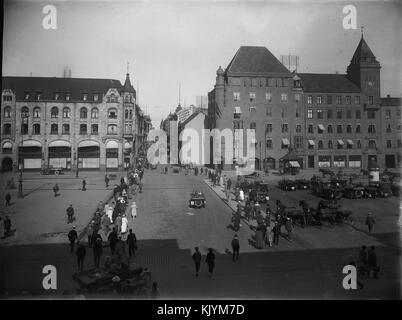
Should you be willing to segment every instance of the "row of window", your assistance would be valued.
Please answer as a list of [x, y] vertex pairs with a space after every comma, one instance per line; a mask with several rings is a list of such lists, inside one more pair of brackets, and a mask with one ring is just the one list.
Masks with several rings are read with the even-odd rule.
[[[336, 97], [335, 95], [335, 104], [339, 105], [345, 103], [343, 104], [351, 105], [352, 103], [352, 96], [345, 96], [343, 100], [341, 95], [337, 95]], [[315, 103], [319, 105], [324, 103], [324, 97], [320, 95], [315, 97]], [[327, 97], [326, 95], [326, 104], [328, 105], [332, 105], [333, 103], [333, 96], [328, 95]], [[359, 95], [355, 95], [353, 99], [354, 104], [359, 105], [361, 103]], [[312, 104], [314, 103], [313, 99], [314, 100], [312, 95], [308, 95], [307, 98], [307, 104]], [[371, 95], [369, 98], [370, 101], [370, 97], [373, 98]]]
[[[41, 135], [41, 125], [37, 123], [32, 125], [32, 135]], [[117, 125], [108, 125], [107, 130], [107, 134], [114, 135], [118, 133], [117, 129]], [[11, 124], [3, 124], [3, 135], [11, 135]], [[50, 134], [59, 134], [59, 128], [58, 124], [51, 124], [50, 129]], [[62, 134], [70, 134], [70, 124], [62, 124]], [[79, 134], [88, 134], [88, 126], [85, 124], [81, 124], [80, 127]], [[28, 124], [21, 124], [21, 135], [28, 135]], [[98, 124], [91, 124], [91, 134], [99, 134], [98, 128]], [[131, 133], [131, 126], [126, 126], [126, 133]]]
[[[233, 92], [233, 100], [235, 101], [239, 101], [241, 100], [240, 96], [240, 92]], [[270, 92], [266, 92], [265, 95], [265, 100], [269, 102], [273, 101], [272, 100], [272, 93]], [[249, 101], [252, 102], [256, 99], [256, 93], [254, 92], [249, 92]], [[281, 93], [281, 101], [285, 102], [288, 101], [288, 94], [286, 93]], [[295, 94], [295, 100], [296, 102], [300, 101], [301, 97], [301, 95], [299, 94]]]
[[[324, 119], [324, 112], [321, 108], [316, 110], [316, 115], [317, 119]], [[376, 112], [372, 110], [369, 110], [367, 114], [367, 118], [370, 119], [375, 119], [376, 115]], [[343, 114], [345, 112], [341, 109], [337, 109], [336, 112], [336, 118], [339, 119], [343, 119]], [[332, 109], [328, 109], [327, 111], [326, 109], [326, 118], [328, 119], [332, 119], [333, 117], [333, 111]], [[312, 109], [308, 109], [307, 112], [307, 118], [311, 120], [314, 116], [314, 110]], [[345, 115], [347, 120], [348, 119], [352, 119], [352, 111], [351, 109], [347, 109]], [[355, 119], [361, 119], [361, 110], [355, 110]]]
[[[345, 144], [343, 140], [337, 140], [335, 143], [337, 149], [344, 149]], [[376, 140], [369, 140], [367, 145], [369, 149], [376, 149]], [[273, 149], [273, 139], [268, 138], [266, 141], [266, 149]], [[354, 141], [348, 140], [346, 144], [346, 149], [353, 149]], [[309, 139], [308, 144], [308, 149], [313, 150], [315, 146], [315, 142]], [[334, 149], [334, 143], [331, 139], [327, 143], [327, 149]], [[318, 149], [324, 149], [324, 142], [321, 140], [319, 140], [317, 146]], [[282, 140], [281, 145], [281, 149], [287, 149], [290, 145]], [[362, 145], [360, 140], [356, 140], [356, 148], [361, 150]], [[294, 145], [295, 143], [295, 148], [303, 148], [300, 142], [295, 140]], [[398, 140], [398, 147], [402, 147], [402, 143], [401, 140]], [[387, 141], [387, 148], [392, 148], [389, 146]], [[390, 144], [391, 146], [391, 141]]]
[[[108, 108], [108, 119], [117, 119], [117, 109], [113, 108]], [[88, 110], [85, 106], [80, 109], [80, 119], [88, 119]], [[59, 107], [51, 107], [51, 118], [59, 118]], [[70, 118], [71, 114], [70, 108], [64, 107], [62, 111], [62, 118]], [[36, 106], [33, 110], [33, 118], [41, 118], [41, 108]], [[99, 110], [95, 107], [91, 109], [91, 119], [98, 119], [99, 115]], [[23, 107], [21, 110], [21, 118], [26, 118], [30, 116], [28, 107]], [[11, 118], [11, 107], [4, 107], [4, 118]], [[133, 115], [133, 110], [125, 109], [125, 119], [132, 119]]]
[[[391, 109], [386, 109], [385, 112], [385, 118], [387, 119], [391, 119]], [[396, 116], [397, 118], [401, 118], [401, 109], [399, 108], [397, 109], [396, 110]]]

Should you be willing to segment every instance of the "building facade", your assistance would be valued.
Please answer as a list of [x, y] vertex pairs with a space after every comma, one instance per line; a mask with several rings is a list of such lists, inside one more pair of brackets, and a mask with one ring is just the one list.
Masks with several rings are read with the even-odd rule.
[[1, 119], [1, 157], [0, 161], [2, 170], [40, 170], [48, 166], [61, 167], [67, 170], [99, 170], [128, 168], [134, 162], [134, 153], [138, 148], [135, 134], [138, 129], [136, 117], [139, 107], [136, 103], [136, 93], [130, 82], [129, 73], [123, 86], [118, 80], [110, 79], [24, 77], [2, 77]]
[[391, 171], [394, 170], [400, 171], [402, 164], [401, 160], [402, 150], [402, 144], [401, 127], [402, 123], [401, 119], [402, 105], [402, 98], [393, 98], [388, 96], [381, 99], [381, 129], [383, 152], [382, 154], [384, 163], [384, 167]]
[[[369, 163], [374, 162], [381, 168], [397, 166], [400, 142], [397, 137], [400, 127], [397, 117], [400, 112], [400, 106], [390, 106], [401, 102], [381, 100], [380, 93], [380, 64], [362, 36], [345, 74], [290, 73], [265, 47], [241, 47], [225, 70], [219, 67], [214, 88], [208, 95], [208, 109], [207, 128], [212, 129], [255, 129], [256, 138], [255, 147], [255, 164], [257, 169], [281, 169], [285, 158], [296, 157], [300, 168], [340, 168], [367, 169]], [[236, 158], [238, 143], [235, 133], [233, 145], [221, 144], [222, 152], [227, 147], [231, 147]], [[382, 102], [389, 107], [381, 107]], [[226, 166], [227, 170], [234, 167]], [[243, 140], [243, 150], [246, 148]], [[396, 117], [392, 118], [394, 112]]]

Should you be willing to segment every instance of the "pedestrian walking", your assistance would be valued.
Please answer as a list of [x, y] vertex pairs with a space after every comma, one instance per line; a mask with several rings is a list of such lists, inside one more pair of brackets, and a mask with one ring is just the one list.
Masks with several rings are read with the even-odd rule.
[[76, 227], [74, 225], [72, 229], [68, 234], [68, 238], [70, 243], [70, 253], [72, 253], [74, 252], [74, 248], [76, 240], [78, 239], [78, 235], [76, 229], [75, 231]]
[[106, 174], [104, 179], [106, 188], [110, 187], [109, 186], [109, 182], [110, 180], [107, 174]]
[[12, 224], [10, 219], [8, 215], [7, 215], [4, 220], [4, 238], [5, 238], [9, 236], [11, 236], [11, 230]]
[[131, 214], [133, 219], [137, 217], [137, 207], [135, 202], [133, 200], [131, 207]]
[[10, 206], [11, 202], [11, 194], [8, 192], [5, 196], [5, 205], [6, 207]]
[[227, 182], [227, 189], [230, 190], [231, 190], [232, 182], [230, 178], [229, 178]]
[[100, 260], [102, 255], [103, 248], [102, 243], [102, 241], [99, 237], [95, 242], [93, 246], [94, 262], [94, 266], [97, 268], [99, 268], [100, 264]]
[[239, 260], [239, 255], [240, 245], [237, 234], [235, 234], [234, 238], [233, 238], [231, 243], [232, 247], [233, 255], [233, 261], [238, 260]]
[[137, 249], [137, 240], [135, 235], [132, 231], [132, 229], [130, 229], [129, 232], [129, 234], [126, 241], [129, 249], [129, 257], [135, 257], [135, 252]]
[[270, 220], [269, 223], [266, 224], [265, 240], [265, 244], [266, 244], [270, 247], [272, 247], [273, 239], [273, 229], [271, 225]]
[[371, 271], [373, 271], [373, 275], [375, 279], [378, 279], [378, 273], [380, 269], [377, 264], [377, 259], [375, 251], [375, 246], [371, 246], [369, 251], [368, 252], [367, 256], [368, 258], [368, 264], [367, 277], [370, 277], [371, 273]]
[[80, 242], [77, 242], [77, 249], [76, 253], [77, 257], [78, 270], [81, 271], [83, 270], [84, 261], [86, 254], [86, 249], [84, 245]]
[[230, 190], [228, 189], [225, 190], [226, 197], [226, 201], [229, 202], [230, 198]]
[[366, 222], [365, 222], [368, 227], [368, 230], [371, 235], [372, 231], [372, 230], [375, 224], [375, 220], [372, 216], [371, 212], [369, 212], [366, 218]]
[[285, 228], [287, 232], [287, 236], [289, 241], [292, 241], [291, 235], [292, 229], [292, 223], [290, 218], [288, 218], [286, 219]]
[[205, 260], [208, 266], [208, 276], [210, 277], [212, 276], [215, 265], [215, 256], [212, 248], [209, 248], [208, 251], [208, 253]]
[[158, 282], [154, 281], [152, 284], [151, 294], [150, 295], [152, 299], [158, 299], [160, 296], [159, 288], [158, 286]]
[[57, 197], [58, 196], [59, 188], [58, 184], [56, 183], [53, 188], [54, 196], [55, 197]]
[[128, 229], [128, 220], [126, 215], [124, 214], [122, 218], [121, 230], [121, 234], [124, 235], [127, 233]]
[[67, 224], [71, 223], [75, 220], [74, 213], [75, 213], [73, 208], [71, 203], [70, 205], [67, 209], [66, 211], [67, 213]]
[[359, 253], [358, 266], [358, 270], [363, 276], [366, 275], [368, 266], [368, 259], [366, 247], [367, 246], [363, 245], [360, 250]]
[[114, 223], [116, 227], [117, 232], [120, 236], [122, 224], [122, 218], [119, 214], [116, 218]]
[[92, 239], [94, 231], [94, 220], [92, 220], [88, 225], [87, 230], [88, 246], [90, 247], [92, 244]]
[[273, 242], [275, 245], [279, 245], [279, 237], [281, 233], [281, 228], [279, 224], [277, 223], [279, 222], [275, 222], [275, 224], [273, 228]]
[[192, 258], [195, 264], [195, 267], [196, 277], [198, 277], [200, 268], [201, 260], [202, 259], [201, 254], [198, 247], [195, 247], [195, 251], [192, 256]]
[[245, 199], [245, 197], [243, 189], [240, 188], [239, 193], [239, 201], [243, 202]]
[[115, 226], [110, 234], [109, 233], [108, 239], [112, 255], [114, 254], [117, 241], [118, 241], [118, 236]]
[[86, 191], [86, 181], [84, 178], [82, 181], [82, 191]]
[[125, 252], [125, 244], [122, 240], [122, 238], [120, 235], [118, 238], [117, 244], [116, 242], [115, 253], [116, 255], [121, 258]]

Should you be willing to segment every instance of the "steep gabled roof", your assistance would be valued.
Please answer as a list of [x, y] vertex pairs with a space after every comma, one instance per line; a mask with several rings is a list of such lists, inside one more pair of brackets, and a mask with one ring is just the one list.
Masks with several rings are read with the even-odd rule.
[[180, 123], [180, 126], [183, 127], [195, 118], [200, 114], [203, 114], [205, 117], [205, 113], [203, 111], [199, 110], [190, 115], [187, 119]]
[[134, 93], [135, 95], [135, 90], [131, 84], [129, 76], [129, 73], [126, 74], [126, 79], [123, 87], [123, 91], [125, 92]]
[[360, 89], [343, 74], [325, 74], [303, 73], [299, 73], [298, 75], [301, 79], [301, 84], [305, 92], [328, 93], [359, 93]]
[[378, 62], [375, 56], [362, 36], [361, 39], [356, 49], [352, 58], [352, 63], [367, 62]]
[[[41, 100], [54, 100], [54, 94], [58, 93], [62, 96], [68, 92], [70, 95], [70, 100], [82, 100], [83, 94], [88, 93], [88, 100], [92, 100], [92, 94], [106, 94], [110, 88], [116, 88], [120, 93], [122, 86], [119, 80], [109, 79], [72, 78], [40, 77], [6, 77], [8, 76], [2, 78], [2, 90], [7, 89], [11, 89], [16, 95], [16, 100], [24, 100], [25, 93], [33, 94], [40, 93], [41, 95]], [[29, 100], [35, 99], [32, 95]]]
[[276, 73], [284, 73], [288, 74], [289, 70], [265, 47], [247, 46], [241, 46], [227, 67], [225, 71], [227, 73], [255, 73], [259, 74]]

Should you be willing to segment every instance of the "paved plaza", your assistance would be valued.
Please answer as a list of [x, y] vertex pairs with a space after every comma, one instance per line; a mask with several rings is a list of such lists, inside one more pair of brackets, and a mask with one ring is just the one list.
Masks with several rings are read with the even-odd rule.
[[[400, 278], [399, 198], [367, 200], [341, 200], [342, 206], [354, 212], [354, 223], [339, 224], [334, 227], [295, 227], [292, 241], [288, 241], [285, 236], [280, 238], [279, 246], [257, 249], [254, 245], [254, 231], [244, 222], [237, 233], [240, 241], [240, 261], [232, 262], [231, 241], [235, 233], [231, 227], [231, 218], [235, 204], [233, 198], [227, 203], [221, 187], [214, 187], [205, 175], [199, 176], [172, 173], [164, 174], [158, 169], [145, 171], [143, 192], [133, 195], [129, 201], [136, 201], [139, 215], [134, 220], [129, 214], [129, 228], [133, 228], [138, 240], [138, 249], [135, 261], [150, 269], [155, 280], [159, 282], [162, 298], [311, 298], [345, 299], [399, 298]], [[111, 181], [109, 189], [105, 187], [102, 173], [81, 173], [78, 179], [73, 174], [57, 177], [42, 177], [38, 174], [27, 174], [23, 190], [28, 194], [22, 199], [18, 199], [13, 195], [13, 205], [7, 208], [1, 207], [2, 214], [8, 213], [17, 231], [15, 235], [4, 240], [2, 250], [3, 283], [8, 297], [19, 296], [26, 290], [27, 295], [73, 297], [78, 287], [71, 277], [77, 270], [75, 253], [70, 255], [67, 234], [72, 225], [67, 225], [65, 209], [72, 202], [78, 214], [76, 224], [78, 231], [82, 232], [91, 219], [98, 202], [109, 200], [113, 183], [119, 181], [124, 172], [116, 173], [116, 181]], [[348, 263], [351, 254], [357, 258], [358, 250], [361, 245], [376, 245], [379, 264], [381, 268], [380, 279], [362, 279], [364, 290], [349, 292], [342, 288], [342, 267]], [[297, 206], [300, 199], [304, 199], [314, 204], [320, 200], [306, 191], [284, 192], [276, 188], [277, 179], [268, 177], [271, 207], [275, 207], [275, 200], [279, 199], [289, 206]], [[200, 278], [195, 277], [191, 255], [196, 245], [204, 256], [208, 248], [214, 248], [217, 257], [215, 275], [208, 279], [206, 264], [202, 261]], [[42, 289], [42, 267], [47, 264], [54, 264], [58, 271], [58, 291], [49, 292]], [[205, 208], [195, 209], [188, 207], [189, 194], [193, 189], [202, 190], [208, 202]], [[363, 222], [368, 211], [372, 212], [377, 222], [373, 234], [368, 234]], [[84, 268], [93, 268], [92, 248], [88, 248]], [[52, 187], [56, 180], [61, 189], [60, 196], [54, 199]], [[87, 191], [81, 191], [81, 182], [84, 176], [87, 182]], [[103, 261], [110, 251], [105, 241]]]

